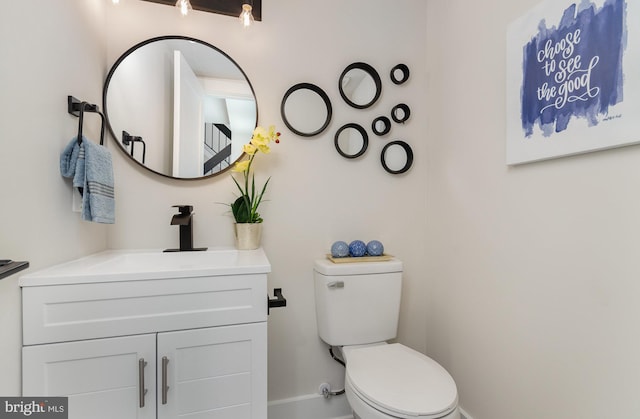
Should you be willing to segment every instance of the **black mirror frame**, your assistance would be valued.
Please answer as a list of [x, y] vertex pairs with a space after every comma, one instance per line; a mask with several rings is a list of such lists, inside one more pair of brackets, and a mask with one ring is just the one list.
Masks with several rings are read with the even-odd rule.
[[[395, 174], [401, 174], [407, 172], [411, 168], [413, 161], [413, 152], [409, 144], [404, 141], [398, 140], [387, 143], [381, 153], [381, 163], [383, 167], [388, 173]], [[390, 147], [395, 145], [399, 145], [404, 149], [407, 156], [407, 161], [404, 166], [400, 169], [396, 170], [390, 169], [386, 163], [386, 159], [385, 154]]]
[[[408, 66], [404, 64], [398, 64], [391, 69], [390, 74], [390, 78], [393, 83], [397, 85], [400, 85], [404, 83], [409, 79], [410, 73]], [[400, 79], [397, 78], [395, 74], [396, 70], [400, 70], [403, 74], [403, 77]]]
[[[340, 155], [346, 158], [350, 159], [354, 159], [363, 155], [366, 151], [368, 147], [368, 135], [365, 129], [361, 125], [354, 123], [348, 123], [339, 128], [335, 135], [334, 140], [334, 144], [336, 149]], [[361, 149], [355, 154], [347, 154], [340, 148], [339, 143], [339, 137], [341, 132], [350, 128], [356, 129], [362, 136], [363, 141], [363, 145]]]
[[[287, 90], [282, 100], [280, 109], [282, 120], [289, 130], [298, 135], [304, 137], [311, 137], [319, 134], [327, 128], [332, 118], [332, 107], [331, 102], [327, 94], [319, 86], [309, 83], [298, 83]], [[285, 112], [285, 107], [286, 101], [290, 95], [297, 91], [304, 89], [311, 90], [320, 96], [327, 108], [327, 117], [323, 125], [317, 130], [313, 132], [304, 132], [300, 131], [293, 126], [287, 118]]]
[[[202, 40], [186, 36], [172, 35], [151, 38], [141, 42], [133, 46], [123, 53], [114, 63], [110, 69], [105, 80], [102, 93], [103, 111], [107, 123], [107, 127], [112, 137], [118, 145], [118, 148], [132, 161], [139, 166], [148, 171], [166, 178], [187, 181], [195, 181], [210, 178], [226, 172], [231, 169], [234, 165], [233, 163], [223, 170], [205, 176], [190, 178], [182, 178], [169, 175], [150, 168], [141, 162], [129, 155], [124, 147], [120, 136], [115, 134], [110, 122], [108, 114], [107, 95], [110, 82], [118, 66], [130, 55], [138, 49], [148, 44], [159, 41], [171, 39], [180, 40], [184, 40], [200, 44], [210, 48], [221, 54], [236, 66], [245, 79], [254, 97], [256, 109], [256, 127], [259, 119], [258, 103], [254, 88], [245, 72], [233, 58], [220, 49]], [[235, 160], [238, 161], [244, 157], [244, 152]]]
[[[385, 116], [380, 116], [373, 120], [371, 128], [372, 128], [372, 132], [378, 136], [383, 136], [389, 133], [391, 129], [391, 121]], [[377, 123], [381, 121], [384, 125], [384, 129], [380, 131], [380, 130], [377, 129]]]
[[[407, 121], [410, 117], [411, 112], [409, 106], [403, 103], [402, 103], [393, 107], [391, 114], [392, 119], [397, 123], [401, 123], [402, 124]], [[401, 110], [404, 111], [404, 116], [403, 118], [399, 118], [395, 115], [397, 110]]]
[[[380, 97], [382, 89], [382, 84], [381, 79], [378, 73], [371, 65], [361, 62], [355, 62], [346, 67], [339, 78], [338, 85], [340, 94], [344, 101], [351, 106], [357, 109], [365, 109], [373, 105]], [[365, 104], [359, 104], [355, 103], [348, 98], [342, 87], [342, 82], [345, 75], [352, 69], [359, 69], [364, 71], [370, 75], [373, 79], [376, 87], [376, 92], [373, 99], [369, 102]]]

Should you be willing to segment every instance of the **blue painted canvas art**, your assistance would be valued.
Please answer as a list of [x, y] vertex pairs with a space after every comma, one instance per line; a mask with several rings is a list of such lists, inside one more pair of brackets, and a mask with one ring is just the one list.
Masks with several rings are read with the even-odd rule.
[[639, 120], [640, 116], [640, 76], [638, 58], [638, 32], [640, 24], [629, 25], [630, 22], [640, 22], [636, 10], [639, 6], [637, 0], [582, 0], [578, 2], [548, 0], [510, 25], [507, 36], [507, 164], [516, 164], [636, 143], [640, 140]]

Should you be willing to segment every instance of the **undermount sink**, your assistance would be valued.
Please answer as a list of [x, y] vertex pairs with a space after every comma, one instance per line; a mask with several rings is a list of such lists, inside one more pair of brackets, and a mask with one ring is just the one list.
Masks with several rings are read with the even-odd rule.
[[206, 251], [165, 253], [161, 250], [113, 250], [105, 251], [29, 274], [20, 277], [20, 286], [32, 286], [76, 283], [121, 281], [227, 275], [239, 275], [270, 272], [270, 264], [262, 249], [247, 251], [241, 251], [231, 248], [214, 248]]

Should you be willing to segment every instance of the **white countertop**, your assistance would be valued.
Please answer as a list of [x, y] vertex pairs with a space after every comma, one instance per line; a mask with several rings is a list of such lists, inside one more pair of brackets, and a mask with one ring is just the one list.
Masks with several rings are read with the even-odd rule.
[[262, 274], [271, 272], [271, 266], [263, 250], [239, 250], [221, 247], [205, 251], [183, 252], [164, 252], [160, 249], [132, 250], [108, 250], [21, 276], [18, 283], [22, 287], [103, 282], [110, 282], [210, 276], [231, 275]]

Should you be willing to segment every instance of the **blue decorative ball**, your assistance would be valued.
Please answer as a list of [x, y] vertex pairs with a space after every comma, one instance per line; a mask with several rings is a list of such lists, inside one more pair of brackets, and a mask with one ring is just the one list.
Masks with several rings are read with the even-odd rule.
[[353, 240], [349, 245], [349, 252], [352, 257], [361, 257], [365, 255], [367, 250], [367, 248], [364, 242], [360, 240]]
[[331, 255], [334, 257], [339, 257], [337, 258], [345, 257], [349, 256], [349, 246], [346, 242], [342, 241], [335, 241], [331, 247]]
[[367, 254], [371, 256], [380, 256], [382, 255], [384, 251], [384, 247], [382, 243], [380, 241], [376, 240], [371, 240], [367, 245]]

